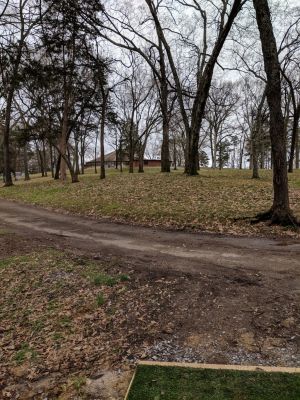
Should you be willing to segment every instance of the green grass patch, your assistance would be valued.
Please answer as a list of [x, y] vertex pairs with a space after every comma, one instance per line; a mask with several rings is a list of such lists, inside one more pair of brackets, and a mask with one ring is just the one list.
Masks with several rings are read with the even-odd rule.
[[116, 278], [106, 274], [101, 273], [103, 274], [95, 274], [92, 278], [93, 283], [97, 286], [99, 286], [103, 285], [112, 287], [116, 285], [118, 282], [118, 280]]
[[29, 255], [25, 255], [23, 256], [12, 257], [1, 259], [0, 260], [0, 269], [9, 267], [14, 265], [15, 264], [20, 264], [30, 262], [31, 258], [31, 256]]
[[19, 365], [21, 364], [27, 360], [32, 360], [36, 359], [37, 355], [37, 352], [33, 349], [26, 343], [24, 343], [21, 348], [20, 350], [15, 353], [14, 358], [15, 362]]
[[142, 365], [137, 367], [137, 372], [129, 395], [128, 400], [232, 400], [300, 400], [300, 374], [275, 373], [238, 371], [205, 369], [197, 369], [177, 367], [145, 366]]
[[104, 305], [105, 303], [105, 298], [103, 294], [102, 293], [98, 293], [97, 297], [96, 298], [96, 303], [98, 307], [100, 307]]

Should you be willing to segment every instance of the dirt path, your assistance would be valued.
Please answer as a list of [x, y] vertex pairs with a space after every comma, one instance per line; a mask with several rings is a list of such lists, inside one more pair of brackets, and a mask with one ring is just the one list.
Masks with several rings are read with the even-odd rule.
[[291, 277], [289, 284], [292, 290], [300, 291], [300, 243], [292, 240], [273, 240], [261, 238], [231, 237], [218, 235], [157, 230], [143, 227], [125, 225], [62, 214], [40, 208], [17, 203], [0, 200], [0, 221], [12, 230], [40, 237], [47, 238], [63, 247], [70, 247], [94, 254], [100, 253], [110, 256], [121, 256], [134, 261], [143, 268], [173, 270], [187, 274], [199, 274], [203, 273], [216, 274], [220, 273], [233, 274], [237, 269], [241, 272], [262, 273], [275, 278]]
[[[0, 398], [33, 399], [55, 398], [74, 399], [82, 391], [91, 399], [97, 399], [102, 377], [118, 373], [117, 384], [127, 382], [128, 372], [138, 359], [149, 360], [254, 365], [300, 366], [300, 325], [299, 321], [300, 271], [300, 243], [292, 240], [276, 240], [157, 230], [62, 214], [36, 207], [0, 200], [0, 262], [4, 267], [0, 282], [1, 299], [0, 344]], [[117, 279], [118, 284], [96, 284], [94, 273]], [[80, 377], [87, 377], [86, 387], [80, 387]], [[120, 386], [120, 396], [115, 398], [125, 398]], [[118, 280], [120, 276], [127, 277], [124, 281]], [[8, 267], [7, 260], [12, 260]]]

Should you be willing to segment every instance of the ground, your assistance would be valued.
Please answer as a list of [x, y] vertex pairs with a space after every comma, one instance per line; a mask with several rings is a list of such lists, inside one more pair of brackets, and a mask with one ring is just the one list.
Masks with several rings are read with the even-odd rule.
[[[265, 222], [257, 225], [251, 225], [250, 221], [257, 214], [268, 210], [272, 204], [272, 171], [260, 171], [261, 180], [251, 180], [251, 170], [234, 170], [226, 169], [221, 171], [208, 169], [201, 170], [199, 176], [193, 177], [188, 177], [184, 175], [182, 170], [168, 174], [161, 174], [156, 168], [147, 168], [145, 174], [136, 174], [121, 173], [113, 169], [107, 171], [107, 179], [102, 181], [90, 169], [85, 176], [80, 176], [80, 184], [63, 184], [50, 178], [41, 178], [36, 176], [29, 182], [20, 181], [12, 188], [0, 189], [0, 197], [40, 205], [45, 207], [81, 215], [92, 216], [96, 218], [107, 218], [117, 221], [155, 226], [166, 228], [185, 229], [247, 235], [271, 235], [300, 236], [292, 230], [266, 226]], [[289, 175], [291, 206], [296, 216], [300, 217], [300, 170]]]
[[203, 368], [191, 368], [160, 365], [139, 365], [130, 391], [128, 396], [128, 400], [154, 399], [175, 400], [226, 400], [230, 399], [241, 400], [299, 400], [300, 396], [300, 374], [254, 371], [243, 371]]
[[137, 359], [217, 363], [300, 366], [299, 288], [300, 276], [300, 245], [298, 239], [282, 238], [277, 240], [170, 231], [124, 225], [58, 213], [0, 200], [0, 280], [1, 294], [0, 331], [1, 344], [0, 363], [0, 386], [3, 398], [20, 399], [75, 399], [122, 398], [131, 371]]

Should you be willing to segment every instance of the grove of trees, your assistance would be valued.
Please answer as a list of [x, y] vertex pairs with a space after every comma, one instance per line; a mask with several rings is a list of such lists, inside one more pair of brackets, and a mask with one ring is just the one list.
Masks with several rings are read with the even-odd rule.
[[139, 161], [138, 172], [143, 173], [145, 154], [161, 159], [161, 173], [167, 173], [182, 166], [187, 175], [197, 175], [202, 167], [251, 169], [253, 179], [259, 179], [260, 169], [273, 169], [274, 202], [269, 211], [257, 217], [281, 224], [297, 224], [289, 205], [288, 174], [299, 168], [300, 146], [300, 6], [293, 1], [257, 0], [94, 0], [0, 0], [0, 170], [6, 187], [13, 185], [13, 174], [22, 171], [26, 180], [30, 179], [30, 171], [39, 171], [44, 176], [51, 174], [54, 179], [66, 180], [68, 170], [73, 183], [78, 182], [88, 159], [100, 157], [100, 178], [105, 179], [105, 149], [115, 149], [121, 169], [124, 155], [128, 156], [130, 173], [134, 172], [134, 159]]

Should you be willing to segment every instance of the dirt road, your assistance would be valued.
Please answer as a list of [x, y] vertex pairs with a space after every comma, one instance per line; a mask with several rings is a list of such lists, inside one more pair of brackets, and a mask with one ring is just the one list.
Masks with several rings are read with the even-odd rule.
[[[87, 394], [104, 371], [121, 371], [126, 375], [137, 359], [255, 365], [300, 366], [300, 243], [292, 240], [276, 240], [159, 230], [126, 225], [63, 214], [27, 205], [0, 200], [0, 262], [3, 266], [0, 284], [1, 296], [0, 343], [0, 398], [42, 399], [46, 397], [75, 399], [73, 380], [83, 376], [88, 377]], [[115, 285], [96, 284], [91, 271], [114, 277], [125, 276], [126, 280]], [[39, 356], [21, 365], [16, 364], [16, 359], [24, 354], [24, 343], [28, 343], [27, 356], [34, 350]], [[15, 261], [8, 265], [6, 259]]]
[[70, 247], [94, 254], [100, 253], [110, 256], [121, 256], [134, 261], [143, 268], [171, 270], [189, 274], [207, 273], [212, 274], [234, 274], [235, 270], [254, 273], [262, 273], [276, 278], [291, 277], [290, 284], [291, 289], [300, 291], [300, 243], [292, 240], [273, 240], [262, 238], [230, 237], [218, 235], [159, 230], [135, 226], [126, 225], [63, 214], [28, 205], [0, 200], [0, 222], [10, 229], [37, 237], [48, 238], [63, 247]]

